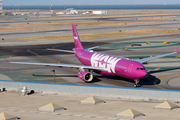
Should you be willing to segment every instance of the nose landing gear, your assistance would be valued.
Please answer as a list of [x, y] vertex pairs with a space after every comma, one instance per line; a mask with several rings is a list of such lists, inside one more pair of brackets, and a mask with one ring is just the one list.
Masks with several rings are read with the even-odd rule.
[[140, 87], [140, 83], [139, 85], [140, 80], [139, 79], [135, 79], [134, 82], [135, 82], [134, 87], [137, 88], [135, 87]]

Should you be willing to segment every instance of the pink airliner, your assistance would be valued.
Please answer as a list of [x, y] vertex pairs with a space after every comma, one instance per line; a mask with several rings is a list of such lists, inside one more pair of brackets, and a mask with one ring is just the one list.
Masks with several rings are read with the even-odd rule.
[[171, 53], [160, 55], [153, 57], [146, 58], [137, 60], [132, 60], [115, 56], [105, 54], [96, 52], [93, 52], [92, 48], [93, 49], [98, 47], [98, 46], [86, 49], [84, 49], [80, 41], [76, 28], [74, 24], [72, 24], [72, 28], [73, 32], [75, 47], [72, 51], [67, 50], [51, 49], [47, 49], [49, 50], [60, 51], [74, 53], [78, 59], [83, 65], [66, 64], [48, 63], [40, 63], [20, 62], [11, 62], [9, 63], [22, 64], [40, 65], [49, 66], [68, 67], [76, 68], [79, 70], [78, 77], [85, 82], [91, 82], [93, 79], [93, 72], [103, 75], [108, 75], [119, 76], [130, 79], [134, 80], [135, 83], [134, 86], [135, 87], [141, 86], [139, 84], [140, 80], [144, 78], [148, 75], [146, 69], [142, 63], [152, 60], [170, 55], [176, 54], [178, 49]]

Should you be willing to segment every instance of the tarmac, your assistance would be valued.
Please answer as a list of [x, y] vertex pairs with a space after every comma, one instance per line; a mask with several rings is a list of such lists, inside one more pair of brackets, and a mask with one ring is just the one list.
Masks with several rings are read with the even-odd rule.
[[[94, 105], [90, 104], [81, 104], [80, 101], [92, 96], [84, 95], [58, 94], [51, 94], [39, 93], [23, 96], [16, 92], [0, 92], [1, 96], [0, 109], [0, 113], [4, 112], [25, 120], [74, 120], [132, 120], [132, 118], [126, 117], [118, 117], [115, 115], [128, 109], [133, 109], [146, 115], [144, 116], [134, 118], [140, 120], [180, 120], [179, 115], [180, 110], [179, 108], [171, 110], [165, 109], [154, 109], [154, 106], [160, 104], [159, 102], [131, 101], [124, 100], [120, 98], [102, 97], [97, 97], [105, 101], [104, 103]], [[61, 61], [63, 63], [67, 63], [80, 64], [72, 55], [62, 53], [52, 54], [43, 50], [48, 46], [48, 48], [54, 47], [57, 49], [72, 49], [72, 40], [64, 41], [66, 40], [58, 41], [13, 41], [17, 38], [41, 36], [48, 35], [46, 36], [65, 35], [63, 34], [72, 35], [71, 27], [65, 27], [58, 30], [59, 31], [54, 30], [50, 31], [33, 31], [33, 35], [31, 31], [1, 33], [1, 37], [6, 39], [5, 41], [1, 41], [1, 54], [6, 55], [14, 55], [7, 60], [11, 61], [40, 62], [48, 62]], [[15, 80], [15, 75], [22, 78], [21, 76], [29, 76], [28, 79], [34, 80], [33, 78], [38, 80], [42, 79], [45, 81], [52, 81], [53, 78], [32, 77], [32, 74], [36, 73], [38, 75], [52, 75], [50, 71], [55, 68], [31, 66], [10, 65], [1, 59], [1, 71], [0, 78], [4, 80]], [[78, 27], [79, 34], [95, 33], [99, 32], [116, 31], [123, 30], [121, 31], [132, 30], [152, 29], [161, 28], [178, 29], [180, 21], [173, 21], [171, 18], [172, 22], [166, 23], [148, 24], [136, 25], [97, 27]], [[132, 42], [159, 41], [171, 41], [169, 42], [179, 41], [179, 34], [170, 34], [166, 34], [125, 37], [110, 39], [109, 38], [98, 40], [83, 40], [85, 48], [103, 44], [100, 43], [109, 41], [112, 43], [124, 42], [128, 41]], [[148, 88], [157, 88], [155, 85], [169, 89], [179, 89], [180, 84], [179, 79], [179, 69], [171, 69], [162, 72], [157, 70], [157, 73], [152, 73], [153, 76], [149, 78], [148, 83], [142, 86]], [[143, 55], [157, 55], [172, 52], [179, 45], [174, 45], [174, 46], [162, 48], [155, 48], [137, 49], [123, 50], [125, 49], [105, 50], [100, 50], [103, 52], [108, 54], [121, 55], [127, 57]], [[67, 68], [59, 69], [58, 67], [55, 74], [65, 75], [64, 79], [67, 79], [78, 84], [86, 84], [77, 77], [77, 72]], [[122, 80], [117, 80], [113, 78], [105, 78], [98, 76], [96, 77], [101, 78], [100, 82], [91, 83], [91, 85], [96, 85], [123, 86], [123, 84], [131, 86], [134, 84], [130, 82]], [[150, 66], [161, 69], [161, 67], [166, 67], [170, 63], [167, 61], [174, 61], [170, 64], [178, 67], [179, 59], [175, 60], [171, 58], [169, 60], [161, 59], [150, 62]], [[53, 103], [66, 108], [66, 110], [54, 112], [46, 112], [38, 111], [38, 108], [50, 103]], [[114, 21], [125, 20], [134, 21], [136, 17], [128, 18], [123, 18], [110, 18], [105, 20]], [[28, 21], [24, 20], [16, 23], [37, 22], [46, 22], [50, 20], [38, 20]], [[159, 85], [156, 79], [159, 78], [161, 82]], [[90, 21], [96, 21], [100, 18], [96, 19], [90, 19]], [[2, 26], [10, 23], [1, 23], [0, 25]], [[10, 73], [6, 76], [3, 72], [8, 72]], [[177, 15], [176, 20], [180, 19], [179, 15]], [[60, 78], [58, 82], [64, 82]], [[77, 19], [68, 21], [79, 21]], [[27, 77], [23, 78], [27, 81]], [[152, 80], [153, 84], [149, 84]], [[179, 105], [179, 102], [174, 104]], [[60, 20], [54, 20], [55, 22]], [[47, 44], [45, 45], [39, 45], [41, 44]], [[49, 44], [53, 44], [55, 45], [47, 45]], [[155, 75], [157, 78], [153, 78]], [[7, 76], [11, 75], [11, 77]]]
[[[165, 109], [154, 109], [154, 105], [155, 106], [161, 103], [157, 102], [129, 101], [127, 101], [122, 100], [119, 98], [108, 98], [102, 97], [98, 99], [102, 99], [106, 102], [104, 103], [100, 103], [95, 105], [93, 104], [81, 104], [80, 101], [86, 98], [90, 97], [91, 96], [81, 95], [77, 95], [71, 96], [73, 95], [56, 94], [54, 95], [38, 93], [33, 94], [24, 96], [20, 95], [20, 93], [12, 92], [1, 92], [0, 113], [3, 112], [15, 116], [22, 119], [23, 120], [51, 120], [49, 119], [56, 120], [93, 120], [132, 120], [132, 118], [126, 117], [117, 117], [116, 114], [117, 114], [124, 111], [128, 109], [133, 109], [142, 113], [146, 115], [145, 116], [141, 116], [134, 119], [141, 120], [175, 120], [179, 120], [179, 114], [180, 110], [179, 108], [171, 110]], [[38, 111], [38, 108], [50, 103], [53, 103], [63, 107], [67, 109], [55, 112], [46, 112]], [[179, 102], [174, 104], [179, 105]]]

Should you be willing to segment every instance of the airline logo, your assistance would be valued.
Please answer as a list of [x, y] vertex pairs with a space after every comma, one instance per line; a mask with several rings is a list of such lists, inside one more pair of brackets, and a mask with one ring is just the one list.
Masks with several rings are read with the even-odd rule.
[[75, 40], [79, 39], [77, 38], [79, 37], [74, 37]]
[[102, 54], [94, 53], [91, 58], [91, 66], [100, 67], [104, 67], [108, 69], [108, 72], [112, 72], [115, 73], [115, 67], [117, 63], [117, 62], [121, 60], [121, 58], [115, 57], [114, 57], [107, 55]]

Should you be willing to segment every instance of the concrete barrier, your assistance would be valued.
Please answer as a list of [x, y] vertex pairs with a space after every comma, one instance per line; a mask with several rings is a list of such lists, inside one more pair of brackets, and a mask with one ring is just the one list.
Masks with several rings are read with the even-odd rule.
[[14, 81], [0, 80], [0, 88], [6, 88], [6, 90], [17, 90], [22, 87], [25, 86], [30, 90], [34, 90], [36, 92], [54, 93], [80, 94], [84, 94], [94, 96], [94, 95], [99, 96], [120, 97], [118, 98], [127, 99], [139, 100], [150, 101], [155, 101], [153, 100], [161, 101], [166, 100], [173, 101], [175, 102], [180, 101], [180, 91], [178, 90], [167, 90], [155, 89], [137, 88], [119, 87], [101, 86], [81, 85], [64, 84], [52, 83], [46, 83], [30, 82]]

